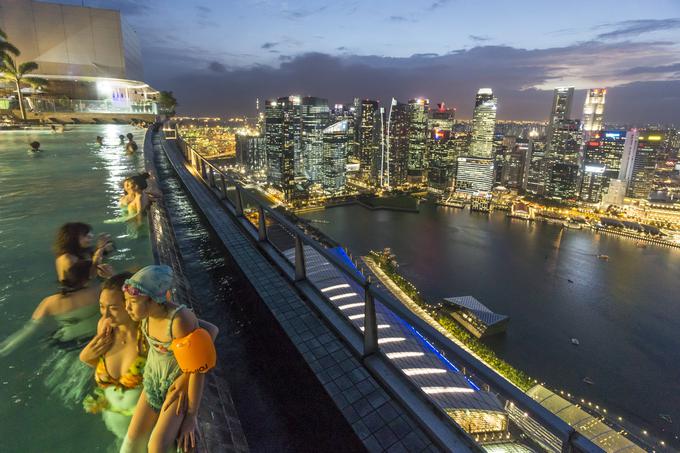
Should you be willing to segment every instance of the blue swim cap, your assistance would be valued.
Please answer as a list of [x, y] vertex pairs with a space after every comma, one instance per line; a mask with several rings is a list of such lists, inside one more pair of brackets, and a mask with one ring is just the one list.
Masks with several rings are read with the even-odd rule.
[[173, 275], [172, 269], [166, 265], [151, 265], [143, 268], [136, 273], [130, 278], [125, 281], [125, 283], [135, 288], [152, 299], [159, 304], [167, 303], [166, 294], [172, 287]]

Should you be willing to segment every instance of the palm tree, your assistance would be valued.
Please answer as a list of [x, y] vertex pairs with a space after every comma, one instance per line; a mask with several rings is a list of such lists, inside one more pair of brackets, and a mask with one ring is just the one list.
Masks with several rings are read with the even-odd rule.
[[23, 96], [21, 92], [21, 85], [25, 83], [35, 87], [43, 86], [47, 84], [47, 80], [35, 77], [26, 77], [26, 75], [37, 70], [38, 68], [38, 64], [30, 61], [17, 65], [14, 59], [8, 53], [4, 53], [2, 64], [0, 62], [0, 78], [1, 78], [15, 83], [22, 119], [26, 120], [26, 115], [23, 103]]
[[2, 59], [5, 53], [11, 53], [17, 56], [20, 54], [19, 50], [13, 45], [7, 41], [7, 36], [5, 32], [0, 28], [0, 59]]

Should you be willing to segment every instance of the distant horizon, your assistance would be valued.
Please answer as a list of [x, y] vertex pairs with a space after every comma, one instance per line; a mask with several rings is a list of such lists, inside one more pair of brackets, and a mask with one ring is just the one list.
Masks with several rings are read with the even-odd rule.
[[[390, 0], [332, 2], [325, 0], [299, 0], [292, 4], [270, 0], [223, 2], [204, 0], [199, 4], [178, 1], [86, 0], [86, 6], [118, 9], [137, 32], [141, 43], [146, 82], [158, 90], [173, 90], [179, 102], [178, 112], [189, 115], [233, 115], [254, 112], [254, 101], [294, 92], [322, 94], [333, 102], [349, 102], [355, 97], [389, 100], [392, 96], [402, 99], [422, 96], [454, 106], [461, 117], [471, 116], [477, 88], [491, 86], [499, 99], [498, 119], [527, 118], [539, 121], [549, 115], [553, 87], [574, 86], [577, 91], [572, 109], [576, 117], [582, 107], [585, 88], [607, 87], [608, 95], [605, 120], [612, 123], [640, 124], [649, 123], [680, 124], [680, 6], [672, 0], [621, 3], [615, 0], [577, 0], [556, 10], [550, 2], [526, 0], [520, 6], [500, 0], [473, 3], [448, 0], [428, 0], [421, 2]], [[81, 5], [81, 0], [61, 0], [63, 4]]]

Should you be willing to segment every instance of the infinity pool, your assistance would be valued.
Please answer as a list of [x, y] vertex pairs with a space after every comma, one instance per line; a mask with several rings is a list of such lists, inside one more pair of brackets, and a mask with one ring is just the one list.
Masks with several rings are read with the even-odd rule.
[[[0, 341], [23, 325], [41, 299], [56, 292], [57, 285], [51, 246], [57, 228], [65, 222], [80, 221], [92, 224], [96, 233], [109, 232], [114, 238], [117, 249], [108, 260], [116, 271], [131, 270], [152, 263], [153, 259], [147, 238], [134, 239], [128, 235], [124, 224], [104, 224], [103, 220], [118, 217], [117, 207], [123, 179], [127, 176], [143, 170], [142, 148], [144, 131], [134, 127], [114, 125], [71, 126], [61, 135], [48, 131], [0, 132]], [[113, 435], [105, 428], [100, 415], [86, 414], [80, 405], [69, 407], [45, 387], [45, 377], [50, 374], [56, 350], [45, 342], [34, 341], [0, 360], [0, 450], [34, 452], [115, 451]], [[132, 132], [141, 150], [134, 156], [127, 156], [117, 137]], [[40, 141], [43, 152], [38, 158], [28, 154], [29, 142]], [[98, 134], [104, 137], [104, 146], [97, 145], [95, 139]]]

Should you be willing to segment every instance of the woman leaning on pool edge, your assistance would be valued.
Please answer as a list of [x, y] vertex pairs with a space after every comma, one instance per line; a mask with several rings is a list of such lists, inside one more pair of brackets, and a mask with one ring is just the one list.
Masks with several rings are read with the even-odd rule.
[[[167, 292], [171, 289], [173, 276], [172, 271], [168, 266], [147, 266], [126, 281], [123, 289], [125, 294], [126, 308], [132, 320], [141, 322], [141, 330], [149, 345], [149, 351], [143, 379], [144, 390], [135, 409], [121, 452], [131, 452], [144, 451], [165, 453], [177, 440], [177, 445], [185, 451], [195, 447], [195, 432], [198, 412], [203, 390], [205, 374], [215, 363], [214, 339], [219, 329], [211, 324], [198, 320], [194, 314], [183, 305], [177, 305], [167, 300]], [[211, 363], [208, 367], [191, 370], [177, 348], [178, 343], [203, 332], [208, 339], [191, 345], [189, 355], [192, 359], [205, 358], [205, 363]], [[188, 387], [186, 397], [181, 393], [178, 400], [168, 396], [168, 390], [179, 385]]]

